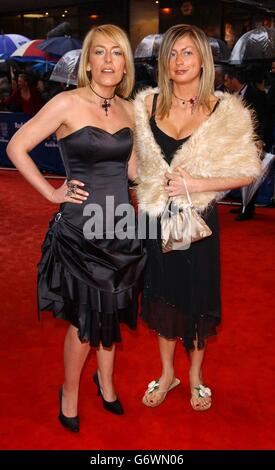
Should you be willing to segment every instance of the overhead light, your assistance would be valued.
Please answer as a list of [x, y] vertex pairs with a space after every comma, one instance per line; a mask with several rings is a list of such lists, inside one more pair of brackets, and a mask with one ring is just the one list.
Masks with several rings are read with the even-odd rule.
[[90, 17], [92, 19], [98, 19], [99, 15], [95, 14], [91, 14]]
[[45, 16], [48, 16], [50, 14], [47, 12], [45, 12]]
[[161, 8], [162, 12], [166, 14], [170, 14], [172, 10], [172, 8], [171, 8], [165, 7], [167, 8]]
[[27, 14], [24, 14], [23, 17], [26, 18], [43, 18], [44, 16], [44, 14], [40, 14], [31, 13]]

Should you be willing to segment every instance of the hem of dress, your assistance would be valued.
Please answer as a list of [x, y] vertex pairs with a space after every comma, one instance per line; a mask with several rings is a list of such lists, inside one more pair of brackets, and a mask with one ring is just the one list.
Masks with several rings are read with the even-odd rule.
[[[165, 339], [169, 341], [175, 341], [179, 340], [181, 341], [184, 348], [186, 349], [187, 353], [191, 352], [195, 350], [195, 346], [192, 347], [194, 348], [187, 348], [185, 344], [186, 340], [182, 337], [180, 336], [170, 337], [165, 335], [161, 333], [155, 328], [153, 327], [140, 315], [141, 319], [147, 326], [150, 330], [151, 331], [155, 333], [160, 337]], [[209, 337], [213, 337], [217, 336], [217, 332], [213, 333], [210, 333], [204, 336], [202, 340], [201, 339], [203, 346], [201, 347], [197, 347], [198, 350], [203, 350], [205, 347], [205, 342]], [[190, 339], [193, 343], [197, 338], [190, 338]], [[219, 322], [216, 326], [217, 327], [219, 326]]]
[[[197, 341], [197, 349], [201, 350], [205, 348], [205, 341], [210, 337], [217, 336], [217, 327], [220, 325], [221, 321], [220, 315], [208, 313], [202, 313], [195, 316], [191, 319], [192, 330], [189, 328], [186, 329], [193, 335], [183, 335], [174, 334], [176, 335], [168, 335], [163, 333], [156, 323], [150, 321], [150, 312], [149, 315], [146, 311], [146, 307], [142, 306], [140, 317], [150, 330], [155, 332], [159, 336], [165, 339], [172, 341], [179, 339], [182, 343], [187, 353], [194, 351], [195, 349], [194, 341]], [[202, 334], [198, 334], [200, 333], [198, 326], [202, 319], [208, 319], [210, 324], [210, 328]], [[145, 299], [153, 302], [160, 300], [170, 307], [176, 309], [177, 307], [173, 304], [162, 298]], [[188, 317], [182, 312], [182, 314], [188, 321]], [[188, 324], [186, 325], [190, 327], [190, 323]], [[214, 311], [216, 312], [220, 310], [219, 309]]]
[[[121, 343], [122, 339], [120, 329], [120, 324], [124, 324], [132, 331], [136, 331], [137, 327], [137, 315], [133, 312], [135, 312], [135, 307], [133, 307], [132, 317], [127, 319], [119, 319], [119, 321], [116, 325], [115, 333], [115, 337], [113, 337], [108, 341], [101, 338], [97, 340], [94, 340], [89, 337], [85, 331], [82, 335], [80, 331], [80, 326], [71, 320], [65, 313], [61, 312], [54, 312], [53, 308], [41, 309], [38, 310], [39, 316], [39, 321], [41, 321], [41, 313], [47, 313], [51, 314], [53, 318], [65, 321], [76, 328], [77, 330], [78, 337], [81, 343], [89, 343], [92, 348], [97, 348], [101, 345], [105, 348], [110, 348], [115, 343]], [[118, 310], [116, 313], [118, 316], [123, 314], [123, 313], [127, 308], [122, 310]]]

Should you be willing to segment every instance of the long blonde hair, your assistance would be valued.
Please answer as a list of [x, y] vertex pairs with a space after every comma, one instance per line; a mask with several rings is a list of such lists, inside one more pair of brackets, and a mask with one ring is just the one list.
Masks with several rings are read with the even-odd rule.
[[167, 30], [163, 37], [159, 52], [158, 69], [158, 84], [160, 91], [160, 101], [159, 114], [162, 120], [167, 114], [168, 116], [171, 105], [172, 97], [172, 83], [169, 77], [169, 62], [172, 49], [176, 41], [186, 35], [188, 35], [193, 41], [199, 53], [202, 63], [202, 67], [198, 95], [195, 107], [205, 106], [210, 110], [210, 97], [214, 90], [214, 65], [212, 51], [206, 34], [199, 28], [192, 25], [180, 24], [172, 27]]
[[102, 26], [93, 27], [85, 37], [83, 44], [78, 73], [78, 87], [84, 87], [89, 85], [91, 80], [91, 72], [87, 72], [87, 66], [89, 61], [90, 49], [96, 33], [102, 33], [109, 39], [120, 47], [123, 53], [125, 60], [125, 68], [126, 72], [123, 77], [122, 81], [116, 86], [116, 93], [125, 98], [129, 97], [131, 95], [134, 84], [134, 66], [132, 50], [126, 33], [119, 27], [111, 24], [101, 25]]

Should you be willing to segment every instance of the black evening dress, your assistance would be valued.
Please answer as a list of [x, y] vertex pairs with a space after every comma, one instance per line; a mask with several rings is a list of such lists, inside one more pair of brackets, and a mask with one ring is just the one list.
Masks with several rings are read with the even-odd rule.
[[[66, 319], [77, 328], [80, 341], [87, 342], [96, 347], [101, 343], [105, 347], [109, 347], [115, 342], [121, 341], [120, 322], [126, 323], [131, 329], [135, 329], [137, 318], [137, 298], [139, 279], [145, 263], [144, 248], [136, 235], [136, 226], [134, 210], [129, 198], [127, 169], [133, 143], [133, 136], [130, 128], [125, 127], [112, 134], [96, 126], [86, 126], [59, 140], [59, 144], [68, 180], [77, 179], [85, 183], [84, 189], [89, 192], [88, 200], [81, 204], [67, 203], [61, 204], [59, 212], [54, 215], [42, 246], [42, 256], [38, 268], [38, 309], [52, 311], [55, 317]], [[102, 230], [91, 239], [91, 230], [96, 226], [91, 222], [95, 214], [91, 207], [102, 210], [103, 219]], [[127, 234], [125, 237], [124, 208], [132, 209], [132, 218], [128, 219]]]
[[[142, 309], [141, 316], [150, 328], [156, 331], [159, 335], [169, 339], [180, 338], [187, 351], [194, 350], [194, 340], [197, 339], [199, 350], [204, 347], [206, 338], [216, 334], [216, 327], [220, 322], [221, 309], [220, 304], [220, 270], [219, 247], [219, 234], [217, 212], [216, 205], [207, 210], [202, 216], [212, 231], [211, 236], [191, 244], [187, 250], [181, 250], [162, 253], [160, 224], [158, 220], [158, 239], [146, 239], [147, 260], [142, 301]], [[177, 140], [169, 136], [158, 128], [154, 116], [156, 105], [155, 97], [150, 124], [154, 137], [161, 149], [165, 159], [169, 165], [173, 156], [180, 146], [184, 145], [188, 138]]]

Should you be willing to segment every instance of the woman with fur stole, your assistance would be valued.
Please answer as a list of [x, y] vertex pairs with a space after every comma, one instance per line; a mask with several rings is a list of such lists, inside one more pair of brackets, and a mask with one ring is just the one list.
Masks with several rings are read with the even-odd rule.
[[[150, 221], [156, 220], [159, 231], [157, 237], [146, 240], [148, 256], [142, 304], [142, 317], [150, 328], [158, 333], [162, 370], [160, 377], [150, 383], [143, 398], [143, 403], [152, 408], [162, 403], [168, 392], [181, 383], [174, 374], [174, 356], [177, 339], [181, 340], [190, 355], [189, 377], [191, 393], [191, 407], [197, 411], [205, 411], [211, 407], [211, 389], [205, 385], [202, 369], [207, 337], [215, 335], [221, 317], [220, 290], [219, 234], [216, 203], [229, 190], [250, 184], [258, 176], [260, 168], [259, 147], [255, 138], [253, 118], [250, 112], [237, 97], [221, 92], [214, 93], [214, 67], [211, 49], [205, 33], [194, 25], [177, 25], [170, 28], [164, 35], [159, 54], [158, 88], [142, 90], [135, 98], [136, 136], [138, 155], [138, 182], [137, 193], [140, 210], [146, 213]], [[186, 186], [194, 206], [212, 231], [212, 235], [193, 243], [185, 250], [162, 252], [160, 218], [170, 197], [179, 209], [186, 204]]]

